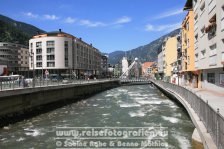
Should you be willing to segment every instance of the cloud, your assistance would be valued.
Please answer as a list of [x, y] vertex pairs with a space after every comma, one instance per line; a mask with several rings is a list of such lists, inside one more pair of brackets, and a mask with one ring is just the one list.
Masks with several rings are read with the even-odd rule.
[[177, 9], [165, 12], [161, 14], [160, 14], [153, 19], [161, 19], [173, 16], [178, 15], [184, 13], [183, 9], [181, 8], [179, 9]]
[[83, 19], [85, 20], [80, 20], [79, 23], [81, 25], [89, 27], [101, 27], [108, 26], [106, 24], [102, 22], [98, 22], [97, 20], [97, 22], [93, 22], [89, 20], [87, 20]]
[[167, 32], [172, 31], [181, 27], [181, 23], [179, 23], [181, 22], [172, 24], [160, 25], [156, 25], [156, 26], [151, 24], [147, 24], [145, 27], [145, 30], [149, 32], [159, 32], [163, 31]]
[[51, 20], [56, 20], [60, 18], [55, 15], [51, 15], [47, 14], [45, 16], [44, 14], [44, 19]]
[[73, 23], [77, 20], [71, 17], [67, 17], [64, 21], [66, 23], [72, 24]]
[[36, 14], [31, 13], [33, 12], [27, 12], [22, 14], [24, 15], [31, 18], [37, 18], [39, 16]]
[[122, 17], [118, 19], [113, 23], [115, 24], [123, 24], [131, 22], [133, 20], [129, 17], [125, 16], [123, 17]]

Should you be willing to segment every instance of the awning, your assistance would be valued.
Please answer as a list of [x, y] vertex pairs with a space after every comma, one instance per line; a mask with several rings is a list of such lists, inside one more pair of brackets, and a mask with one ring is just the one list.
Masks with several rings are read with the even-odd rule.
[[193, 4], [192, 0], [187, 0], [186, 4], [185, 5], [183, 10], [191, 10], [193, 8]]

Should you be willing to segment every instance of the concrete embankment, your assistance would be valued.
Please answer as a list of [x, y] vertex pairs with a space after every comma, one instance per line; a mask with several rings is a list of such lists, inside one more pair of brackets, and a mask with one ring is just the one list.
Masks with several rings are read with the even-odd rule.
[[179, 103], [185, 108], [189, 115], [196, 128], [194, 129], [196, 129], [193, 134], [192, 137], [192, 148], [195, 149], [199, 149], [203, 148], [210, 149], [217, 149], [217, 145], [216, 147], [214, 140], [213, 142], [211, 135], [208, 132], [205, 126], [201, 120], [188, 102], [182, 97], [175, 92], [174, 93], [171, 89], [163, 87], [162, 85], [155, 83], [157, 82], [152, 82], [153, 84], [167, 96], [172, 99], [173, 99]]
[[26, 114], [30, 112], [35, 112], [34, 110], [38, 109], [38, 107], [43, 107], [50, 104], [54, 103], [67, 102], [74, 102], [105, 90], [116, 87], [120, 85], [118, 80], [113, 80], [109, 81], [92, 82], [83, 84], [74, 84], [68, 85], [52, 86], [44, 87], [30, 88], [13, 90], [3, 91], [0, 92], [0, 118], [3, 123], [2, 119], [7, 119], [7, 117], [11, 117], [12, 118], [16, 115]]

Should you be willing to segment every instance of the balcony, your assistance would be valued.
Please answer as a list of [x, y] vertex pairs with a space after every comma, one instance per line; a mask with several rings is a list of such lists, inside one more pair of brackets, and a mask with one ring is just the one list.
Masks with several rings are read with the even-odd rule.
[[210, 0], [208, 8], [209, 8], [209, 15], [212, 11], [216, 6], [216, 0]]

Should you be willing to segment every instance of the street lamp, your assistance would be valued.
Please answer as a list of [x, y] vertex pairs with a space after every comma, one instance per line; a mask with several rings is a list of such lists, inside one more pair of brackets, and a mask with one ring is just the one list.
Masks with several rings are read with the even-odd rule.
[[34, 53], [33, 52], [29, 52], [29, 56], [31, 57], [33, 70], [33, 81], [32, 79], [33, 85], [32, 83], [34, 89], [35, 86], [35, 78], [34, 80], [35, 76], [34, 61]]

